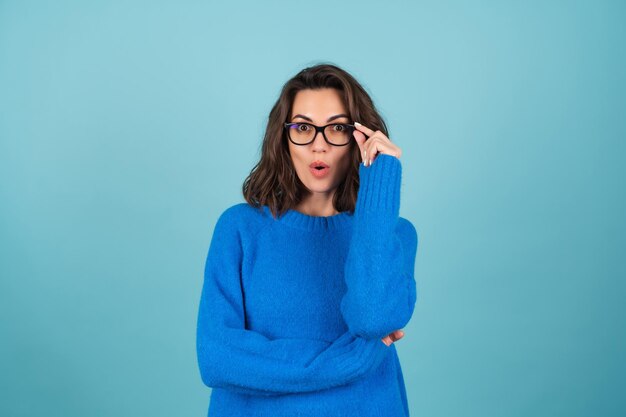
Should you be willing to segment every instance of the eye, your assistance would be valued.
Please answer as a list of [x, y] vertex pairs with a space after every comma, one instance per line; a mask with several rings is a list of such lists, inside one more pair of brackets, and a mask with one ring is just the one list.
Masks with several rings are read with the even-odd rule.
[[342, 124], [336, 124], [334, 125], [333, 126], [333, 130], [340, 132], [345, 130], [345, 126]]
[[297, 127], [298, 130], [305, 132], [310, 129], [310, 128], [311, 127], [306, 124], [298, 124]]

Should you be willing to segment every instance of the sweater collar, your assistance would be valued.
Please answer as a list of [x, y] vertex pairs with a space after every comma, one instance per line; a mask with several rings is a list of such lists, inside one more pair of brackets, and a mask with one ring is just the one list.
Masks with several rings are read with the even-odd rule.
[[[353, 214], [348, 211], [341, 212], [337, 214], [329, 216], [314, 216], [302, 213], [293, 209], [288, 209], [284, 214], [275, 220], [284, 224], [304, 230], [308, 230], [312, 231], [317, 230], [334, 230], [343, 228], [351, 224]], [[263, 209], [271, 218], [272, 214], [268, 206], [264, 205]]]

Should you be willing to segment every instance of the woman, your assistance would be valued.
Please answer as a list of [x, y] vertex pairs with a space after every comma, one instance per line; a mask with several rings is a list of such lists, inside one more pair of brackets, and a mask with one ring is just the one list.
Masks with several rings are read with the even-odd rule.
[[351, 75], [334, 65], [323, 64], [304, 69], [287, 82], [270, 113], [260, 160], [242, 186], [246, 201], [225, 209], [216, 223], [206, 261], [197, 325], [197, 355], [202, 381], [212, 389], [208, 416], [409, 416], [402, 372], [394, 344], [413, 314], [417, 293], [413, 275], [418, 236], [411, 222], [399, 216], [402, 150], [388, 139], [386, 126], [365, 90]]

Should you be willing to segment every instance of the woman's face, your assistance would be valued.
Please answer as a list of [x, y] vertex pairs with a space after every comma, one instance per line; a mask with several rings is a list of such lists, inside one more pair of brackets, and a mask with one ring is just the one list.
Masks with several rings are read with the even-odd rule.
[[[326, 142], [321, 132], [316, 135], [313, 142], [307, 145], [296, 145], [289, 141], [289, 151], [298, 176], [302, 183], [313, 193], [332, 193], [344, 179], [350, 166], [349, 152], [352, 145], [335, 146]], [[307, 122], [318, 126], [322, 126], [332, 123], [349, 123], [350, 121], [338, 90], [330, 88], [315, 90], [308, 89], [299, 91], [295, 96], [289, 122]], [[311, 171], [310, 164], [317, 161], [324, 162], [329, 168], [327, 173], [322, 176], [317, 176]]]

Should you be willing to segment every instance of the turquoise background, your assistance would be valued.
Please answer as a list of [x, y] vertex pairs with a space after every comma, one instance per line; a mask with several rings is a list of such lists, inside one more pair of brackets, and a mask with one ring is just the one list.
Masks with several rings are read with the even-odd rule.
[[403, 191], [401, 213], [416, 225], [420, 238], [416, 267], [419, 299], [404, 338], [397, 343], [413, 416], [617, 416], [626, 414], [626, 327], [624, 247], [625, 219], [626, 3], [619, 1], [244, 2], [0, 1], [0, 416], [206, 416], [210, 391], [200, 380], [195, 354], [195, 326], [205, 258], [215, 222], [223, 209], [242, 200], [241, 184], [258, 159], [266, 119], [283, 83], [305, 66], [331, 61], [352, 73], [368, 90], [390, 127], [390, 137], [403, 151]]

